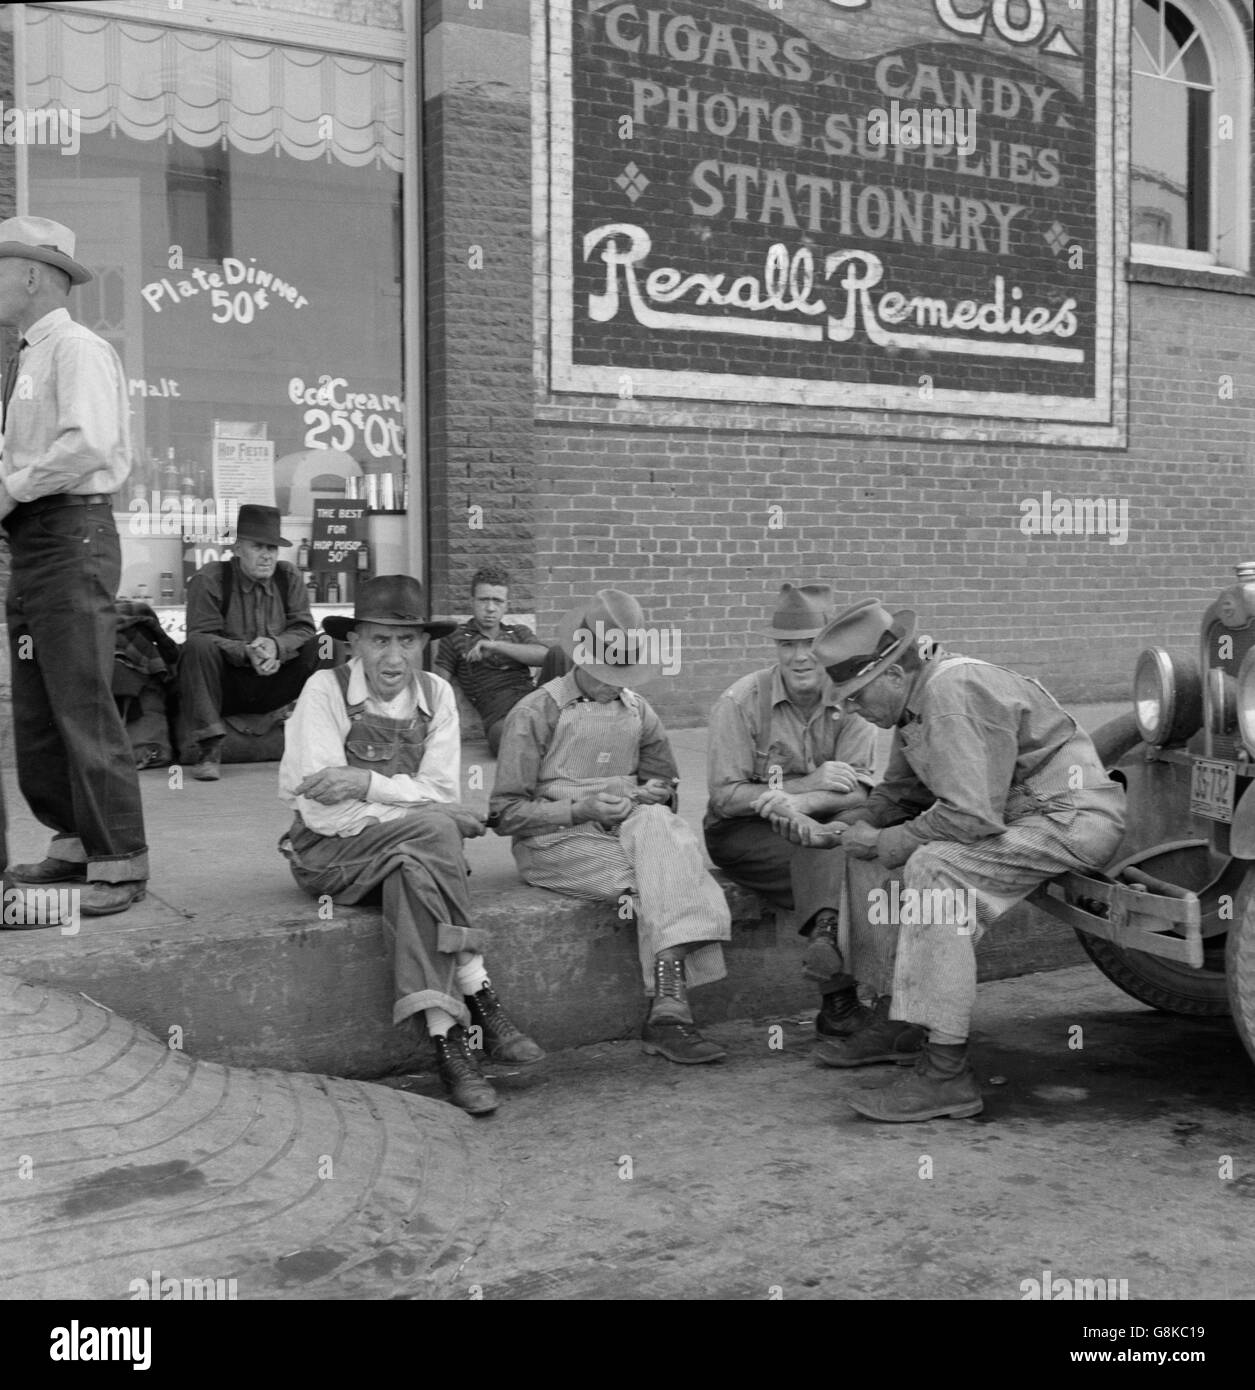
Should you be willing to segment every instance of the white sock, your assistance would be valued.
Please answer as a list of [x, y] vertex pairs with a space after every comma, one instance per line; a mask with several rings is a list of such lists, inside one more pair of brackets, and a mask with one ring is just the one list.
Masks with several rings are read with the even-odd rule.
[[441, 1037], [446, 1035], [456, 1023], [455, 1018], [446, 1011], [438, 1007], [428, 1007], [424, 1012], [429, 1035], [433, 1037]]
[[936, 1029], [929, 1029], [928, 1042], [941, 1046], [958, 1046], [967, 1044], [967, 1038], [949, 1034]]
[[460, 992], [465, 996], [475, 995], [489, 980], [482, 955], [474, 954], [465, 962], [458, 965], [455, 971], [455, 978]]

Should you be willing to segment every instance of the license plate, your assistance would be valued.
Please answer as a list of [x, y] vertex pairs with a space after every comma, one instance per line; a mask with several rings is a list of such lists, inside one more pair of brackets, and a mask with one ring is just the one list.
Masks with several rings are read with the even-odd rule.
[[1196, 758], [1193, 765], [1191, 783], [1191, 812], [1202, 816], [1227, 823], [1232, 821], [1235, 789], [1235, 769], [1233, 764]]

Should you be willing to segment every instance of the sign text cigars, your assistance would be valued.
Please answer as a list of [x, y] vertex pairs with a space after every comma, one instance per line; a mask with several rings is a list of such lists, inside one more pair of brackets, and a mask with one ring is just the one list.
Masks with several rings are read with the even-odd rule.
[[786, 0], [689, 0], [669, 7], [643, 0], [549, 0], [551, 386], [555, 391], [821, 406], [1036, 421], [1043, 440], [1057, 427], [1092, 427], [1094, 443], [1113, 427], [1117, 317], [1114, 38], [1126, 5], [1050, 0], [955, 5], [948, 0]]

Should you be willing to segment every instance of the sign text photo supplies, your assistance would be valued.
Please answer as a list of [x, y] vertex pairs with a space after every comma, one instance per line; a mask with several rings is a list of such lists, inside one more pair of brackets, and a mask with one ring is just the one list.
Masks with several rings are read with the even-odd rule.
[[626, 375], [636, 396], [826, 406], [1019, 420], [1093, 429], [1095, 443], [1117, 422], [1115, 351], [1123, 303], [1115, 272], [1115, 238], [1122, 211], [1116, 193], [1115, 34], [1126, 4], [1072, 6], [1065, 0], [1033, 0], [1018, 7], [878, 0], [847, 8], [824, 0], [689, 0], [677, 7], [637, 0], [551, 0], [549, 34], [551, 389], [620, 396]]

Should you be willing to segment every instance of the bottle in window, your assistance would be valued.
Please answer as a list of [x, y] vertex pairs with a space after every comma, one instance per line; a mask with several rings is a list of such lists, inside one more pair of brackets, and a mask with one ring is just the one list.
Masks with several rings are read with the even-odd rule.
[[297, 568], [304, 572], [308, 571], [310, 558], [310, 544], [308, 539], [302, 539], [299, 544], [297, 555]]
[[180, 475], [175, 456], [175, 451], [172, 445], [167, 452], [167, 461], [162, 473], [161, 498], [162, 502], [171, 501], [178, 503], [180, 498]]

